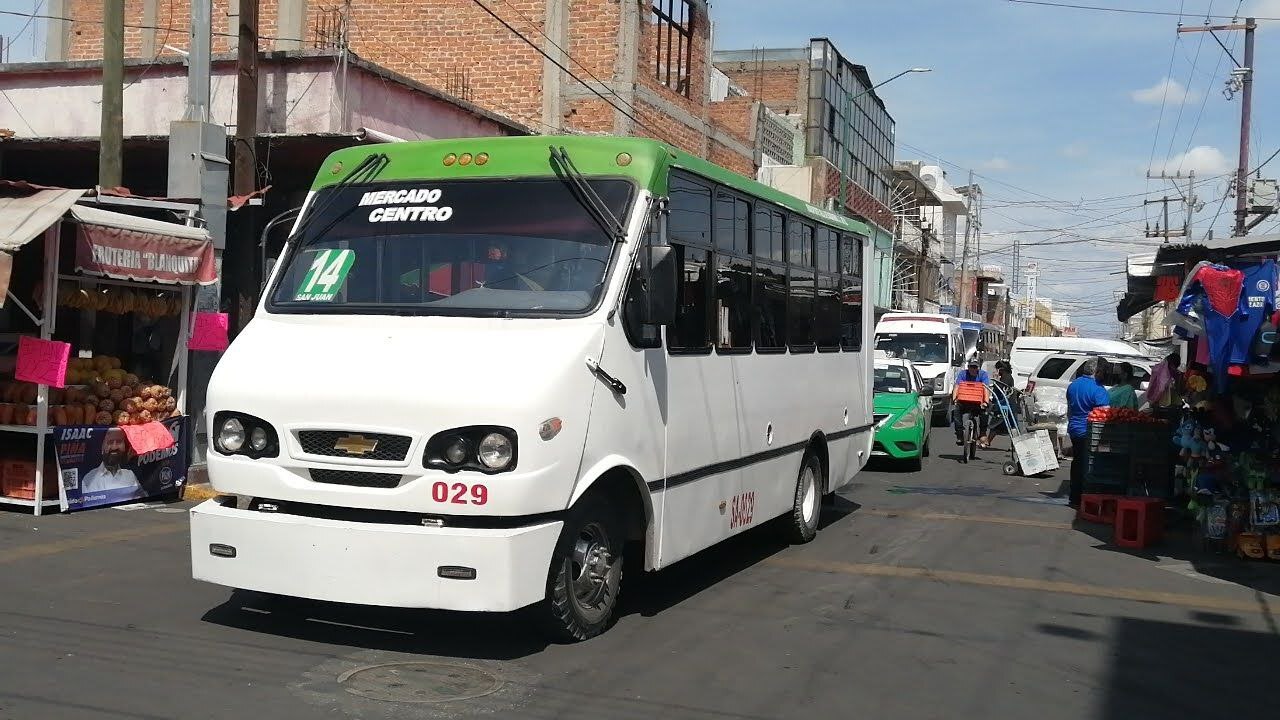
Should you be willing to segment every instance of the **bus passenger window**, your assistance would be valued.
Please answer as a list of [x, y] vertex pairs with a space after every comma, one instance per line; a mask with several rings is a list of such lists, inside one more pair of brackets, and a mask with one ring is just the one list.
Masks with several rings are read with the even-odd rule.
[[754, 274], [752, 304], [755, 321], [755, 334], [756, 350], [763, 352], [775, 352], [785, 350], [786, 336], [787, 298], [786, 270], [784, 266], [757, 261]]
[[708, 329], [709, 254], [707, 250], [672, 243], [676, 257], [677, 267], [681, 268], [677, 291], [677, 311], [675, 323], [667, 327], [668, 348], [673, 351], [704, 351], [710, 348]]
[[746, 259], [718, 255], [716, 263], [717, 269], [715, 296], [715, 308], [717, 328], [717, 347], [723, 350], [749, 350], [751, 346], [751, 327], [752, 307], [751, 303], [752, 269], [750, 261]]
[[862, 288], [860, 280], [856, 277], [842, 276], [839, 296], [840, 304], [841, 347], [849, 351], [858, 351], [862, 349]]
[[669, 181], [669, 202], [668, 233], [672, 242], [690, 242], [710, 246], [712, 239], [712, 216], [711, 189], [707, 186], [680, 175], [673, 173]]
[[813, 349], [814, 341], [814, 273], [810, 270], [792, 266], [789, 270], [789, 301], [787, 319], [788, 343], [793, 351], [809, 351]]
[[814, 331], [816, 343], [820, 350], [839, 350], [841, 346], [841, 308], [838, 291], [839, 287], [839, 276], [820, 273], [817, 279], [817, 294]]

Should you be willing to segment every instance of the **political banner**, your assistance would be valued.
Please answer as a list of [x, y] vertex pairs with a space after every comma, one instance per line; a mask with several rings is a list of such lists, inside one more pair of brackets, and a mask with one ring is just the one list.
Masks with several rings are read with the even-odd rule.
[[126, 502], [142, 500], [173, 493], [181, 488], [186, 482], [188, 445], [185, 417], [177, 417], [160, 421], [173, 437], [173, 446], [137, 455], [133, 452], [124, 430], [117, 426], [59, 426], [54, 429], [53, 439], [62, 485], [70, 511]]

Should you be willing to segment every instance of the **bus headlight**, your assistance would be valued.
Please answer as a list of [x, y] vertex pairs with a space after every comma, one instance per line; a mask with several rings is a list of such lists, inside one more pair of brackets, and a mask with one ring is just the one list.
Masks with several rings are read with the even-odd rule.
[[501, 470], [509, 466], [514, 457], [512, 442], [504, 435], [496, 432], [487, 434], [481, 441], [478, 449], [477, 456], [481, 463], [492, 470]]
[[279, 445], [277, 433], [269, 423], [256, 417], [236, 412], [217, 412], [214, 417], [213, 425], [217, 433], [214, 442], [215, 449], [223, 455], [241, 455], [252, 458], [277, 457], [279, 453]]
[[245, 432], [243, 424], [239, 419], [233, 417], [224, 421], [219, 428], [218, 441], [219, 447], [226, 452], [232, 454], [236, 453], [243, 447], [245, 439]]
[[517, 458], [517, 440], [515, 431], [509, 428], [497, 426], [470, 426], [447, 430], [436, 434], [428, 440], [423, 457], [424, 467], [452, 473], [469, 470], [490, 474], [505, 472], [514, 468]]

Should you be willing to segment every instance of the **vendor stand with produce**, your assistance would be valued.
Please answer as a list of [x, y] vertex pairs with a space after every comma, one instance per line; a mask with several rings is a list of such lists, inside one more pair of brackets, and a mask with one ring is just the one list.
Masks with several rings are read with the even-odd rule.
[[13, 271], [0, 288], [5, 304], [0, 310], [0, 374], [13, 379], [0, 381], [0, 502], [32, 507], [37, 515], [46, 506], [81, 509], [178, 493], [185, 481], [191, 446], [184, 410], [192, 286], [215, 282], [212, 245], [205, 230], [83, 205], [86, 191], [20, 186], [17, 197], [0, 197], [0, 267], [10, 263]]

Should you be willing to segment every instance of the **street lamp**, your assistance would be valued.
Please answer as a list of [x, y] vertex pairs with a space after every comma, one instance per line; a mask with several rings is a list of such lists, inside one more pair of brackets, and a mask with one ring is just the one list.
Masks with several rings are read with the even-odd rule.
[[931, 68], [921, 67], [914, 67], [900, 72], [856, 95], [849, 99], [852, 100], [860, 97], [863, 95], [868, 94], [881, 87], [907, 74], [916, 73], [924, 73], [931, 72]]

